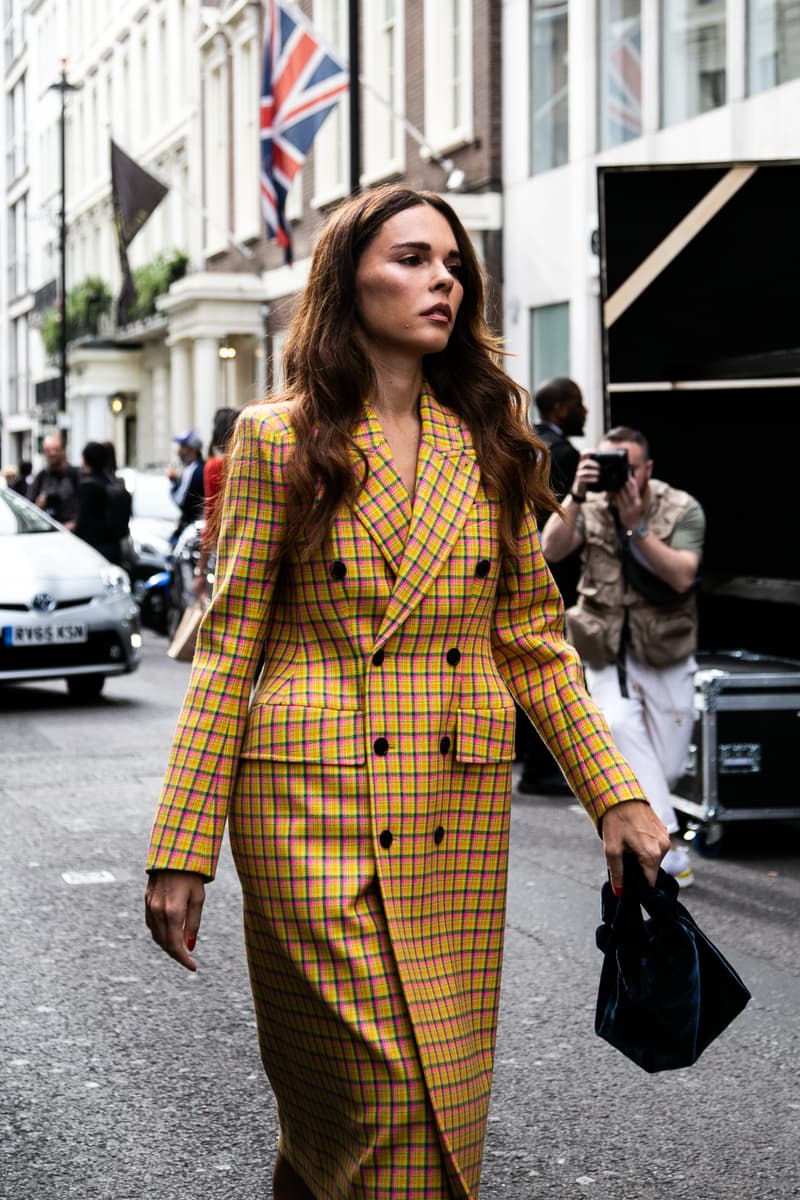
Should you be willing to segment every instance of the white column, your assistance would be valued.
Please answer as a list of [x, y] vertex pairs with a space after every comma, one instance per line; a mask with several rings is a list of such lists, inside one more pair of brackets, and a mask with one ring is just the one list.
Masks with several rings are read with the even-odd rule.
[[747, 63], [746, 56], [747, 40], [746, 36], [747, 22], [746, 0], [728, 0], [727, 47], [727, 103], [731, 104], [744, 98], [747, 90]]
[[[107, 393], [100, 393], [88, 397], [86, 403], [86, 434], [85, 441], [91, 440], [96, 441], [113, 440], [113, 430], [116, 419], [112, 425], [112, 415], [109, 408]], [[78, 449], [82, 449], [83, 442]]]
[[172, 432], [180, 432], [180, 429], [170, 430], [170, 370], [166, 362], [159, 362], [153, 367], [152, 374], [151, 402], [150, 417], [146, 433], [140, 429], [139, 435], [141, 462], [159, 462], [164, 452], [162, 448], [169, 445]]
[[215, 410], [221, 406], [220, 393], [220, 364], [217, 339], [210, 337], [198, 337], [193, 344], [194, 376], [194, 414], [191, 425], [203, 440], [203, 452], [208, 452], [207, 440], [210, 435]]
[[189, 428], [191, 424], [191, 368], [190, 343], [184, 339], [170, 344], [171, 359], [170, 384], [170, 431], [162, 444], [157, 447], [158, 457], [162, 455], [168, 462], [171, 458], [171, 437]]
[[660, 126], [660, 99], [661, 77], [660, 48], [661, 33], [660, 28], [660, 8], [657, 0], [643, 0], [641, 14], [641, 36], [642, 58], [641, 72], [642, 90], [642, 129], [645, 134], [657, 132]]
[[[88, 401], [87, 397], [71, 397], [69, 408], [69, 426], [67, 431], [68, 443], [68, 450], [67, 455], [70, 462], [75, 465], [79, 465], [82, 448], [89, 439], [87, 431], [88, 427], [87, 415]], [[51, 432], [48, 428], [45, 432]]]

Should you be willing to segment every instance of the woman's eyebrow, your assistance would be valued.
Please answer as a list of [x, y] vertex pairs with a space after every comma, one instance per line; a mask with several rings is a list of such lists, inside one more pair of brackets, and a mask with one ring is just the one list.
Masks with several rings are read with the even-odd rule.
[[[394, 243], [391, 247], [392, 250], [399, 249], [415, 249], [420, 251], [431, 252], [431, 244], [424, 242], [407, 241], [407, 242]], [[450, 258], [461, 258], [460, 252], [457, 248], [449, 251], [445, 257]]]

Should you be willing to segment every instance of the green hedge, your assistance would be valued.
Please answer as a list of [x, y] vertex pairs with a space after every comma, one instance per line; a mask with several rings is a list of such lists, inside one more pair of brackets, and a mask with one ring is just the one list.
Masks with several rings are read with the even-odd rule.
[[177, 250], [168, 255], [160, 254], [148, 263], [134, 270], [133, 277], [137, 298], [130, 310], [129, 317], [130, 322], [141, 320], [156, 313], [156, 298], [166, 293], [175, 281], [185, 276], [188, 266], [188, 256], [185, 252]]
[[[98, 334], [100, 316], [109, 312], [112, 304], [112, 295], [105, 281], [97, 276], [88, 276], [68, 292], [66, 308], [67, 342], [81, 336]], [[46, 353], [50, 358], [57, 358], [60, 350], [61, 310], [57, 307], [50, 307], [42, 318], [41, 333]]]

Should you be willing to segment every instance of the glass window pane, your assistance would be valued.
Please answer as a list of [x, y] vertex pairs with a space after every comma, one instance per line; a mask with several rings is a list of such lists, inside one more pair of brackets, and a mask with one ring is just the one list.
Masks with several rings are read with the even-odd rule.
[[530, 309], [530, 391], [532, 395], [541, 383], [550, 378], [570, 375], [569, 303], [559, 303]]
[[724, 104], [726, 99], [726, 0], [663, 0], [661, 41], [662, 83], [662, 124], [666, 126], [679, 122]]
[[800, 76], [800, 0], [748, 0], [748, 89], [751, 95]]
[[599, 138], [601, 149], [613, 146], [640, 136], [642, 130], [641, 117], [641, 0], [600, 0], [599, 21]]
[[564, 164], [568, 158], [568, 0], [531, 0], [530, 16], [531, 38], [530, 66], [531, 76], [531, 168], [533, 174]]

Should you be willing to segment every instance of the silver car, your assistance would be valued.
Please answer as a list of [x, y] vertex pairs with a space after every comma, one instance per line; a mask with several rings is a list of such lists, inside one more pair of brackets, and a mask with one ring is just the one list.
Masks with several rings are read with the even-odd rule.
[[0, 486], [0, 683], [14, 683], [64, 677], [70, 695], [83, 700], [100, 695], [107, 676], [129, 673], [138, 667], [142, 653], [139, 609], [131, 595], [128, 575], [11, 489]]

